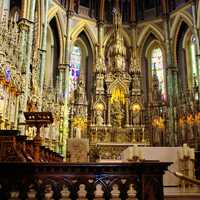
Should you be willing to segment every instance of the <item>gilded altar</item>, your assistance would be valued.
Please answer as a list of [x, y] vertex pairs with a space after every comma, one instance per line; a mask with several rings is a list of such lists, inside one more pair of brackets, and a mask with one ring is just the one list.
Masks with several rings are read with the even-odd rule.
[[145, 128], [143, 112], [143, 98], [141, 90], [141, 70], [135, 55], [132, 55], [131, 51], [123, 35], [122, 16], [117, 8], [113, 13], [113, 30], [110, 39], [102, 49], [98, 51], [95, 68], [94, 77], [94, 88], [90, 100], [86, 92], [86, 87], [80, 77], [76, 91], [74, 93], [74, 97], [71, 103], [70, 122], [70, 130], [71, 138], [88, 138], [91, 148], [98, 148], [100, 143], [104, 143], [107, 145], [100, 145], [104, 156], [108, 153], [112, 152], [113, 155], [107, 156], [113, 159], [113, 156], [118, 156], [120, 152], [116, 153], [116, 151], [111, 149], [116, 149], [112, 144], [120, 144], [120, 151], [124, 150], [127, 146], [127, 144], [141, 144], [145, 146], [149, 144], [149, 137]]

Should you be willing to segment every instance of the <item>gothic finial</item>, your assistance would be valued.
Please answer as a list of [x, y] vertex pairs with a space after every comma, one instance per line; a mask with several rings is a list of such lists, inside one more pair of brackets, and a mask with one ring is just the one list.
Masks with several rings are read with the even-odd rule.
[[113, 22], [115, 29], [119, 29], [121, 27], [122, 23], [122, 17], [118, 8], [114, 8], [113, 11]]

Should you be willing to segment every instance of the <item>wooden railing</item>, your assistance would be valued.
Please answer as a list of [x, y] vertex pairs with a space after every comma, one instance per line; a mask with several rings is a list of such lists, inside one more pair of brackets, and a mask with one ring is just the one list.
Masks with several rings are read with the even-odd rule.
[[64, 163], [0, 163], [0, 200], [9, 199], [26, 199], [30, 200], [37, 199], [37, 200], [44, 199], [52, 199], [56, 200], [61, 199], [73, 199], [71, 200], [80, 199], [127, 199], [150, 200], [163, 200], [163, 176], [164, 172], [171, 163], [163, 163], [154, 161], [156, 162], [139, 162], [117, 163], [113, 164], [109, 163], [84, 163], [80, 164]]
[[63, 157], [59, 154], [55, 152], [44, 146], [36, 145], [34, 140], [27, 140], [26, 136], [19, 135], [19, 131], [11, 130], [1, 130], [0, 133], [0, 162], [36, 162], [35, 157], [35, 152], [36, 148], [39, 148], [39, 162], [46, 162], [44, 163], [51, 162], [63, 162]]

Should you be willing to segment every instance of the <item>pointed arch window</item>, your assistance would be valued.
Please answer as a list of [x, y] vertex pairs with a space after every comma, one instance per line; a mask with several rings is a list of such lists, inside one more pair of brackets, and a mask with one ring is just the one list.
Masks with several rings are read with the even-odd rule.
[[73, 46], [71, 55], [70, 60], [70, 74], [69, 87], [69, 91], [70, 93], [74, 91], [76, 89], [78, 80], [80, 74], [81, 60], [81, 48], [78, 46]]
[[195, 36], [193, 36], [191, 37], [190, 48], [190, 55], [191, 61], [192, 71], [192, 75], [193, 79], [195, 77], [197, 77], [197, 70], [196, 65], [197, 67], [196, 56], [196, 40]]
[[159, 84], [159, 89], [161, 90], [161, 94], [163, 98], [164, 101], [166, 98], [166, 90], [165, 85], [164, 70], [163, 57], [162, 50], [158, 47], [157, 47], [153, 49], [151, 53], [151, 57], [152, 77], [155, 71], [158, 78]]

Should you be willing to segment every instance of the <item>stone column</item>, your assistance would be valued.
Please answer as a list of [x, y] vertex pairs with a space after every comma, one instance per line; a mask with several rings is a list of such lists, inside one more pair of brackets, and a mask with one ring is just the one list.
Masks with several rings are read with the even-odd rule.
[[[20, 100], [19, 117], [19, 121], [20, 123], [24, 123], [24, 119], [23, 112], [25, 112], [27, 108], [27, 102], [30, 91], [30, 65], [32, 61], [32, 50], [33, 36], [34, 22], [33, 24], [34, 19], [34, 15], [35, 9], [36, 0], [32, 0], [30, 4], [28, 4], [30, 7], [30, 13], [27, 13], [27, 17], [20, 20], [19, 24], [21, 31], [21, 52], [19, 64], [20, 64], [19, 68], [21, 69], [22, 81], [22, 94]], [[21, 129], [22, 134], [25, 134], [25, 128], [22, 124]]]
[[19, 123], [17, 128], [21, 131], [22, 135], [24, 131], [24, 135], [25, 133], [25, 129], [24, 125], [20, 125], [20, 123], [24, 123], [25, 121], [24, 114], [22, 113], [26, 110], [26, 106], [27, 102], [26, 103], [27, 98], [26, 97], [27, 93], [26, 89], [27, 89], [26, 85], [28, 85], [26, 78], [26, 59], [25, 61], [26, 53], [26, 46], [28, 34], [29, 26], [24, 19], [19, 22], [20, 34], [20, 40], [21, 42], [19, 60], [19, 70], [21, 71], [21, 75], [22, 89], [19, 102], [19, 115], [18, 113], [19, 119]]
[[17, 92], [16, 97], [16, 101], [15, 99], [16, 103], [15, 106], [16, 104], [15, 108], [15, 112], [14, 123], [14, 129], [17, 129], [18, 119], [19, 105], [19, 95]]
[[[196, 40], [195, 45], [196, 49], [195, 47], [196, 53], [196, 64], [197, 62], [196, 68], [197, 74], [198, 90], [198, 100], [199, 102], [200, 100], [200, 40], [197, 27], [197, 9], [198, 7], [197, 2], [199, 1], [193, 0], [192, 3], [192, 12], [193, 28], [193, 33], [195, 37]], [[194, 132], [195, 148], [197, 151], [198, 147], [198, 140], [197, 142], [198, 133], [196, 132]], [[200, 109], [200, 103], [198, 102], [198, 109]]]
[[98, 50], [97, 54], [98, 53], [97, 55], [99, 56], [103, 56], [103, 44], [104, 30], [104, 25], [103, 21], [99, 21], [98, 24], [98, 44], [99, 42], [98, 49]]
[[169, 141], [171, 146], [174, 146], [176, 143], [176, 134], [174, 118], [175, 116], [174, 109], [175, 103], [177, 103], [178, 88], [177, 83], [177, 70], [174, 65], [173, 62], [172, 49], [171, 45], [170, 32], [170, 26], [169, 13], [168, 6], [164, 0], [162, 1], [163, 5], [163, 20], [164, 26], [165, 40], [167, 59], [167, 65], [166, 69], [167, 81], [168, 107], [168, 111], [169, 125], [168, 123], [169, 129]]
[[[193, 28], [193, 33], [195, 37], [196, 41], [195, 43], [196, 49], [196, 56], [197, 66], [196, 64], [197, 75], [198, 87], [199, 85], [198, 90], [198, 97], [200, 100], [200, 39], [198, 34], [197, 23], [197, 10], [196, 10], [198, 6], [197, 4], [196, 6], [197, 1], [195, 0], [193, 0], [192, 3], [192, 12]], [[200, 109], [200, 104], [199, 102], [198, 108]]]
[[110, 117], [111, 113], [111, 97], [112, 96], [108, 95], [108, 106], [107, 110], [108, 108], [107, 113], [107, 125], [110, 126], [111, 126], [111, 115]]
[[131, 12], [130, 21], [133, 22], [131, 23], [136, 22], [136, 0], [131, 0]]
[[43, 20], [45, 21], [41, 21], [42, 25], [43, 25], [42, 28], [41, 45], [40, 54], [40, 59], [41, 57], [40, 64], [40, 101], [39, 110], [41, 110], [42, 106], [43, 89], [44, 81], [45, 64], [46, 62], [46, 51], [47, 35], [48, 18], [49, 1], [50, 0], [44, 0], [45, 4], [44, 16]]
[[125, 126], [128, 127], [129, 127], [129, 99], [130, 98], [126, 97], [125, 107], [126, 113], [126, 122]]
[[69, 114], [68, 102], [69, 98], [68, 99], [69, 87], [69, 73], [70, 55], [70, 40], [69, 31], [71, 27], [70, 26], [71, 23], [70, 22], [72, 15], [73, 17], [73, 12], [72, 10], [68, 10], [67, 13], [67, 17], [66, 36], [66, 41], [65, 52], [65, 56], [64, 60], [66, 64], [62, 71], [62, 75], [63, 83], [64, 87], [62, 87], [62, 94], [64, 94], [64, 105], [61, 105], [62, 109], [61, 115], [63, 116], [62, 131], [63, 132], [59, 134], [62, 134], [61, 139], [62, 137], [61, 146], [63, 147], [61, 150], [61, 152], [66, 159], [67, 144], [67, 140], [69, 137], [69, 126], [68, 122]]
[[11, 112], [12, 106], [12, 102], [14, 97], [12, 93], [11, 89], [9, 89], [9, 94], [8, 105], [7, 109], [8, 117], [8, 129], [11, 129], [11, 117], [12, 113]]

